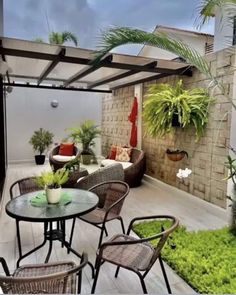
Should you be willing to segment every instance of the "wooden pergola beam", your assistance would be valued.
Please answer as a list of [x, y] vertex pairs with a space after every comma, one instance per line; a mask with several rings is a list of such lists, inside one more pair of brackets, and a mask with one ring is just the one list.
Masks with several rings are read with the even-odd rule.
[[56, 55], [55, 59], [50, 62], [41, 74], [37, 82], [37, 85], [41, 85], [40, 84], [49, 74], [56, 66], [59, 63], [62, 56], [65, 56], [66, 50], [65, 48], [62, 48], [58, 54], [59, 55]]
[[109, 55], [106, 57], [100, 62], [96, 64], [90, 65], [88, 66], [69, 78], [69, 79], [64, 82], [64, 86], [66, 87], [70, 84], [81, 79], [82, 78], [101, 68], [103, 63], [111, 63], [112, 59], [112, 55]]
[[[99, 86], [108, 83], [121, 79], [122, 79], [129, 76], [139, 73], [141, 71], [135, 70], [131, 70], [124, 73], [113, 75], [107, 78], [102, 79], [98, 81], [87, 86], [87, 89], [91, 89]], [[155, 68], [157, 65], [157, 61], [153, 61], [155, 62], [151, 62], [145, 65], [145, 67]]]

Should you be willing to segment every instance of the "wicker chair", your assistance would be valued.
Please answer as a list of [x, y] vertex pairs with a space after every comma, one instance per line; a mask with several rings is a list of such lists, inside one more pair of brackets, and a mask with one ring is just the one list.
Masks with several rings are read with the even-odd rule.
[[[62, 162], [58, 161], [52, 156], [57, 155], [58, 155], [60, 147], [60, 145], [58, 145], [52, 149], [49, 155], [49, 162], [53, 170], [56, 171], [59, 169], [63, 168], [64, 166], [67, 162]], [[74, 145], [73, 155], [78, 156], [79, 156], [79, 151], [77, 147], [75, 146]], [[70, 161], [69, 159], [68, 163]]]
[[130, 162], [134, 163], [133, 164], [124, 170], [125, 176], [125, 182], [127, 182], [131, 188], [140, 186], [141, 184], [142, 179], [146, 169], [146, 159], [145, 152], [141, 150], [134, 148], [132, 148], [131, 153], [131, 157]]
[[82, 272], [82, 268], [86, 265], [88, 261], [87, 254], [83, 253], [81, 261], [81, 265], [77, 266], [72, 262], [63, 262], [23, 266], [15, 270], [11, 276], [8, 267], [4, 258], [0, 257], [0, 261], [5, 272], [6, 276], [0, 275], [0, 286], [4, 294], [40, 294], [44, 293], [53, 294], [63, 294], [61, 293], [73, 294], [80, 293], [81, 287]]
[[[39, 190], [41, 190], [41, 188], [39, 188], [35, 181], [36, 179], [36, 177], [26, 177], [28, 178], [23, 178], [16, 181], [12, 184], [9, 191], [10, 191], [10, 197], [12, 200], [15, 196], [36, 191]], [[18, 195], [17, 189], [19, 190], [19, 194]]]
[[124, 171], [121, 164], [117, 163], [106, 167], [101, 168], [92, 173], [87, 176], [86, 176], [79, 180], [75, 186], [77, 188], [87, 190], [91, 189], [94, 186], [98, 184], [106, 181], [115, 180], [124, 181]]
[[[125, 232], [122, 216], [121, 218], [120, 213], [125, 199], [129, 192], [129, 185], [121, 181], [107, 181], [94, 186], [88, 191], [91, 191], [98, 195], [99, 199], [99, 207], [87, 214], [77, 217], [81, 220], [91, 224], [101, 229], [100, 237], [99, 240], [98, 247], [100, 247], [102, 240], [104, 232], [105, 232], [107, 236], [106, 223], [117, 218], [121, 223], [122, 230], [124, 234]], [[70, 245], [72, 242], [73, 235], [75, 223], [75, 218], [73, 221], [70, 240]]]
[[[161, 256], [161, 251], [171, 232], [172, 232], [176, 229], [178, 225], [178, 221], [175, 217], [162, 215], [163, 216], [157, 216], [141, 217], [135, 218], [131, 221], [126, 235], [119, 234], [113, 237], [107, 242], [103, 243], [97, 253], [97, 257], [95, 265], [96, 271], [91, 293], [95, 292], [96, 285], [99, 273], [100, 267], [103, 262], [109, 262], [117, 266], [115, 276], [117, 278], [120, 267], [130, 270], [136, 273], [138, 276], [142, 285], [143, 293], [147, 293], [146, 285], [145, 284], [144, 279], [157, 259], [159, 259], [160, 264], [166, 285], [168, 293], [172, 293], [170, 287]], [[150, 237], [141, 239], [133, 237], [129, 235], [132, 228], [134, 221], [147, 220], [149, 219], [168, 219], [172, 221], [172, 225], [167, 229]], [[152, 247], [148, 242], [152, 241], [157, 239], [155, 247]]]
[[[17, 196], [19, 195], [28, 193], [36, 191], [41, 190], [40, 186], [39, 188], [35, 181], [36, 179], [36, 177], [26, 177], [28, 178], [23, 178], [16, 181], [12, 184], [9, 191], [10, 193], [10, 198], [12, 199]], [[20, 233], [19, 220], [15, 220], [16, 224], [17, 238], [18, 248], [20, 256], [22, 255], [22, 251]], [[45, 226], [47, 225], [46, 223]]]

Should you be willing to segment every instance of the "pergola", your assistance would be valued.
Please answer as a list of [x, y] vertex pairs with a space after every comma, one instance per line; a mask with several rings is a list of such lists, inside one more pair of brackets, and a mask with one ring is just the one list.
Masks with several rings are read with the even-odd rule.
[[98, 63], [93, 63], [95, 57], [96, 51], [85, 49], [65, 46], [53, 45], [43, 43], [0, 37], [0, 64], [5, 61], [9, 67], [9, 69], [4, 77], [0, 76], [0, 128], [2, 131], [0, 138], [0, 192], [1, 190], [1, 183], [5, 180], [6, 166], [6, 128], [5, 103], [4, 86], [35, 88], [92, 92], [109, 93], [119, 88], [133, 85], [149, 81], [171, 75], [192, 75], [191, 67], [182, 61], [170, 60], [154, 59], [138, 56], [111, 53], [106, 56]]
[[80, 91], [103, 92], [110, 92], [121, 87], [129, 86], [141, 83], [171, 75], [191, 75], [191, 70], [188, 64], [178, 61], [170, 60], [154, 59], [143, 57], [112, 53], [106, 56], [98, 63], [92, 63], [95, 57], [96, 51], [72, 47], [47, 44], [43, 43], [21, 40], [6, 38], [1, 38], [0, 49], [0, 54], [3, 60], [7, 62], [11, 70], [7, 74], [7, 80], [3, 82], [6, 86], [56, 89]]

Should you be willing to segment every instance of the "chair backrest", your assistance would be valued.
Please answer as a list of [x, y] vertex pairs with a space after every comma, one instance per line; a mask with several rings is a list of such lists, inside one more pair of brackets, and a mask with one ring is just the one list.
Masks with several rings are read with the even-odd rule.
[[83, 254], [83, 260], [79, 266], [76, 266], [74, 262], [52, 263], [51, 262], [50, 267], [45, 264], [45, 270], [42, 265], [29, 265], [21, 267], [15, 271], [16, 274], [23, 269], [24, 276], [6, 276], [0, 275], [0, 286], [4, 294], [44, 294], [42, 293], [52, 294], [77, 293], [77, 287], [80, 292], [81, 282], [79, 279], [76, 287], [76, 276], [81, 272], [83, 267], [87, 264], [88, 260], [87, 258], [87, 254]]
[[[124, 181], [124, 171], [122, 165], [118, 163], [116, 163], [106, 167], [98, 169], [98, 170], [86, 176], [79, 180], [75, 186], [77, 188], [87, 190], [91, 189], [94, 186], [100, 183], [113, 180]], [[105, 204], [99, 202], [98, 206], [101, 207]]]
[[[36, 177], [26, 177], [28, 178], [23, 178], [18, 180], [11, 185], [10, 190], [10, 195], [11, 199], [20, 194], [20, 195], [23, 194], [36, 191], [41, 189], [36, 183]], [[17, 190], [18, 188], [18, 192]]]
[[[159, 216], [154, 219], [165, 220], [165, 221], [168, 220], [172, 223], [165, 229], [164, 225], [163, 227], [162, 225], [161, 232], [158, 233], [159, 237], [157, 240], [152, 259], [151, 258], [149, 269], [152, 266], [160, 255], [161, 251], [165, 244], [170, 234], [178, 227], [179, 223], [178, 219], [176, 217], [172, 216], [162, 215], [164, 216]], [[150, 237], [149, 241], [154, 240], [156, 240], [156, 236], [152, 236], [154, 237]]]
[[131, 150], [131, 154], [130, 158], [131, 156], [130, 162], [135, 163], [138, 161], [140, 161], [144, 158], [145, 154], [146, 153], [142, 150], [136, 149], [137, 148], [132, 148]]
[[109, 211], [112, 213], [119, 215], [123, 205], [126, 196], [128, 195], [129, 191], [129, 187], [127, 183], [120, 181], [106, 181], [95, 186], [90, 189], [88, 189], [98, 195], [99, 199], [99, 202], [104, 210], [107, 210], [113, 205], [117, 202], [117, 204]]

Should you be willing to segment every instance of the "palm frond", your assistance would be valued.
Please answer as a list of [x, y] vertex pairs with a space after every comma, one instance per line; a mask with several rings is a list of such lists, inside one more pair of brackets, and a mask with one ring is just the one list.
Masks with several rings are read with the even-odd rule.
[[138, 29], [134, 29], [126, 27], [119, 28], [112, 28], [106, 31], [102, 35], [99, 50], [94, 61], [95, 64], [97, 62], [110, 51], [115, 48], [122, 45], [131, 44], [143, 44], [157, 47], [161, 49], [166, 50], [178, 56], [183, 58], [190, 64], [197, 68], [208, 77], [212, 78], [209, 66], [207, 62], [203, 59], [197, 51], [186, 44], [166, 34], [162, 33], [151, 33], [143, 31]]
[[63, 43], [67, 41], [71, 41], [76, 45], [74, 46], [78, 46], [78, 38], [72, 33], [68, 31], [64, 31], [63, 33], [62, 31], [62, 38], [64, 41]]
[[220, 8], [222, 12], [223, 7], [225, 9], [229, 8], [229, 13], [230, 11], [230, 6], [232, 10], [232, 4], [236, 4], [236, 0], [201, 0], [199, 5], [197, 8], [198, 15], [195, 21], [195, 24], [198, 29], [201, 29], [203, 25], [205, 25], [214, 15], [215, 11], [219, 8]]

